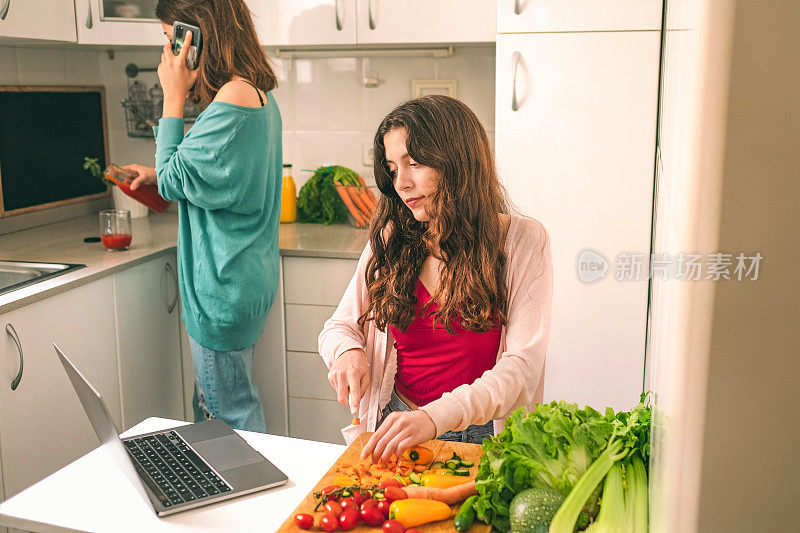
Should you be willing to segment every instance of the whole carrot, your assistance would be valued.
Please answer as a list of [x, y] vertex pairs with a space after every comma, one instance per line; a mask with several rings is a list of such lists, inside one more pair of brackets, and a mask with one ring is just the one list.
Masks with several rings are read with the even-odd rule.
[[358, 193], [357, 188], [353, 187], [345, 187], [346, 192], [348, 193], [355, 204], [361, 211], [367, 217], [371, 216], [371, 210]]
[[355, 219], [358, 227], [366, 226], [366, 222], [355, 205], [346, 191], [346, 188], [339, 183], [337, 181], [335, 185], [337, 192], [345, 204], [349, 211]]
[[366, 193], [370, 198], [374, 206], [376, 203], [376, 199], [374, 195], [368, 187], [367, 187], [365, 182], [363, 178], [359, 175], [358, 174], [358, 179], [362, 186], [366, 189]]

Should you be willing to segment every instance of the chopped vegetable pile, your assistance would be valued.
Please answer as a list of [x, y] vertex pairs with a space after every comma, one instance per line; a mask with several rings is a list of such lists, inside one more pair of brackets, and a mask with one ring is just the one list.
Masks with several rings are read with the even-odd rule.
[[[631, 411], [615, 413], [608, 407], [604, 415], [589, 407], [580, 410], [577, 405], [561, 401], [538, 406], [536, 411], [525, 416], [523, 408], [518, 409], [507, 420], [505, 428], [498, 436], [484, 441], [483, 448], [485, 453], [480, 463], [475, 483], [480, 496], [473, 502], [477, 518], [503, 532], [511, 530], [510, 512], [512, 502], [517, 494], [531, 488], [552, 488], [566, 497], [555, 514], [547, 516], [550, 533], [572, 533], [576, 527], [595, 533], [616, 531], [647, 532], [647, 474], [645, 466], [649, 457], [650, 410], [643, 394], [638, 406]], [[523, 523], [535, 524], [544, 531], [548, 531], [547, 525], [541, 525], [542, 515], [515, 517]], [[540, 506], [527, 504], [516, 508], [542, 509], [554, 499], [550, 497]]]

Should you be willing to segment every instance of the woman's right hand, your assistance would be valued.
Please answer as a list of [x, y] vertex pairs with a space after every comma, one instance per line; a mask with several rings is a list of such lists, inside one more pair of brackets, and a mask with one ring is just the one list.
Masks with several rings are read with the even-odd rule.
[[130, 185], [131, 190], [136, 190], [140, 185], [147, 184], [155, 185], [157, 182], [156, 170], [152, 167], [148, 167], [137, 164], [133, 164], [120, 167], [124, 170], [126, 170], [137, 174], [133, 177], [126, 178], [125, 183]]
[[328, 380], [337, 393], [338, 403], [349, 406], [354, 416], [358, 416], [359, 405], [362, 398], [370, 385], [369, 365], [367, 361], [365, 352], [361, 349], [352, 349], [345, 352], [335, 360], [328, 374]]

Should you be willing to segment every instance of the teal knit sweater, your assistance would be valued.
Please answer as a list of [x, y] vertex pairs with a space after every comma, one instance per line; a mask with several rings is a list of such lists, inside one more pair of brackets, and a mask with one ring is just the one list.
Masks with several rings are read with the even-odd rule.
[[202, 346], [221, 351], [237, 350], [253, 345], [263, 331], [265, 319], [274, 300], [279, 280], [278, 230], [279, 226], [282, 159], [282, 129], [280, 113], [272, 95], [268, 93], [267, 102], [263, 107], [253, 108], [212, 101], [185, 136], [183, 120], [175, 117], [162, 117], [157, 128], [156, 168], [159, 192], [165, 199], [178, 202], [179, 213], [178, 258], [179, 284], [187, 333]]

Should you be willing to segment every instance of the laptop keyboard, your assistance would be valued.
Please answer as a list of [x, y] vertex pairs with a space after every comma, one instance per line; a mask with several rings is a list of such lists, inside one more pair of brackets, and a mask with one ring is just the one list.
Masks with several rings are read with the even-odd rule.
[[137, 471], [164, 507], [171, 507], [183, 503], [197, 500], [230, 491], [231, 487], [212, 471], [209, 465], [190, 448], [176, 432], [169, 431], [164, 433], [130, 439], [123, 442], [133, 459]]

